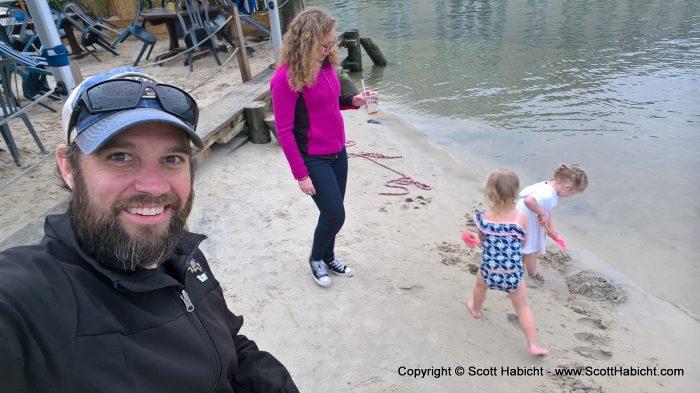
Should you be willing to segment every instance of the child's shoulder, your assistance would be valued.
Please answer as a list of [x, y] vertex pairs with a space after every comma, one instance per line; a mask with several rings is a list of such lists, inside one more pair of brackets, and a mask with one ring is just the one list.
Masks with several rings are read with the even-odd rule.
[[474, 219], [478, 229], [483, 232], [495, 234], [500, 234], [504, 235], [509, 234], [519, 236], [517, 235], [523, 236], [525, 228], [519, 220], [520, 215], [516, 209], [513, 209], [507, 220], [490, 220], [491, 216], [490, 212], [483, 212], [477, 211], [474, 215]]
[[526, 197], [533, 194], [550, 194], [555, 191], [550, 181], [543, 181], [528, 186], [521, 190], [519, 197]]

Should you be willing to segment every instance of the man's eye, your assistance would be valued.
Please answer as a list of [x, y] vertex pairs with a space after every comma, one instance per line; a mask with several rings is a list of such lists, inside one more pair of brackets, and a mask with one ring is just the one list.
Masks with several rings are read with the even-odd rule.
[[132, 157], [127, 153], [119, 152], [121, 153], [115, 153], [110, 156], [110, 159], [114, 161], [124, 162], [132, 160]]
[[181, 156], [171, 155], [173, 156], [169, 156], [165, 157], [164, 161], [169, 164], [180, 164], [184, 162], [184, 160]]

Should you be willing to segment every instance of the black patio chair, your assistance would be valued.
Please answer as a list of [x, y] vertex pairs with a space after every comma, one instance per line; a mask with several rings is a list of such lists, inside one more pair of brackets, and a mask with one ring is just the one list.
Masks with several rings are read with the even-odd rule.
[[[209, 49], [217, 64], [221, 66], [221, 62], [217, 54], [217, 44], [215, 35], [203, 42], [215, 29], [211, 28], [212, 24], [209, 17], [208, 6], [209, 5], [200, 0], [175, 0], [175, 11], [184, 33], [184, 38], [187, 49], [205, 47]], [[191, 73], [193, 70], [193, 51], [187, 51], [187, 62]]]
[[140, 16], [144, 5], [144, 0], [139, 0], [138, 9], [132, 22], [115, 40], [112, 45], [113, 48], [131, 35], [143, 42], [143, 45], [137, 57], [133, 66], [137, 66], [146, 49], [150, 46], [146, 59], [148, 59], [155, 46], [157, 39], [154, 34], [147, 30], [144, 23], [139, 23]]
[[94, 49], [95, 45], [102, 47], [105, 50], [116, 56], [120, 55], [112, 48], [112, 43], [118, 38], [122, 31], [117, 29], [110, 24], [105, 22], [102, 18], [96, 17], [76, 2], [66, 2], [62, 8], [62, 13], [66, 19], [81, 32], [81, 43], [96, 60], [100, 61], [94, 51], [90, 51], [89, 46]]
[[[0, 95], [0, 100], [1, 120], [6, 119], [17, 112], [22, 108], [13, 89], [14, 73], [17, 65], [13, 59], [0, 59], [0, 88], [2, 91]], [[21, 161], [20, 154], [13, 137], [8, 123], [5, 123], [0, 126], [0, 132], [16, 165], [21, 167]], [[45, 149], [26, 113], [20, 113], [17, 117], [21, 118], [27, 128], [42, 154], [47, 154]]]

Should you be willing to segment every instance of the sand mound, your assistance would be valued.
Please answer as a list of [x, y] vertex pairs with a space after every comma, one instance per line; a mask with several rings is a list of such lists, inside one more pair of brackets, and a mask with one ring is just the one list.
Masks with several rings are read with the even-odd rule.
[[626, 298], [624, 290], [618, 286], [611, 283], [607, 280], [590, 271], [582, 271], [574, 275], [566, 278], [566, 283], [570, 293], [584, 296], [592, 299], [605, 301], [616, 304], [624, 302]]

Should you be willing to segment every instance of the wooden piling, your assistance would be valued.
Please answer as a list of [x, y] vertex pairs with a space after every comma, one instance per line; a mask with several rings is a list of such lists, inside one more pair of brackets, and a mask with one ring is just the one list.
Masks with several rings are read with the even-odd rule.
[[226, 6], [227, 10], [232, 17], [229, 27], [233, 40], [238, 47], [238, 51], [237, 55], [242, 81], [246, 82], [253, 78], [252, 77], [246, 48], [237, 6], [230, 4]]
[[268, 128], [266, 125], [264, 120], [266, 116], [266, 103], [262, 101], [254, 101], [244, 107], [247, 128], [248, 130], [248, 135], [252, 143], [261, 144], [269, 143], [271, 140], [271, 136]]
[[281, 26], [282, 34], [286, 33], [289, 24], [304, 8], [304, 0], [288, 0], [281, 9]]
[[372, 38], [366, 37], [368, 38], [360, 38], [360, 42], [362, 46], [365, 50], [375, 65], [383, 67], [387, 65], [387, 61], [377, 45], [373, 43]]
[[343, 33], [343, 39], [340, 45], [342, 47], [346, 47], [349, 55], [340, 63], [344, 68], [351, 72], [362, 71], [362, 63], [359, 31], [356, 29], [351, 29]]

